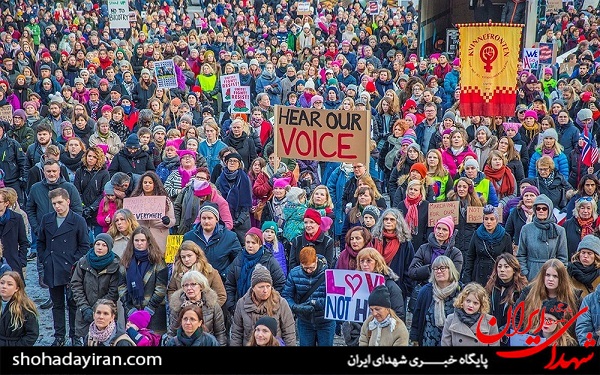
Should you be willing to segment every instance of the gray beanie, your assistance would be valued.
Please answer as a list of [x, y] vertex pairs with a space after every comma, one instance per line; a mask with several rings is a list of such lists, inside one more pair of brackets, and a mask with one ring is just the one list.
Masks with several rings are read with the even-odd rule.
[[595, 235], [589, 234], [585, 236], [581, 240], [577, 248], [577, 252], [584, 249], [592, 251], [598, 255], [600, 256], [600, 238], [596, 237]]
[[363, 210], [362, 214], [363, 216], [368, 214], [369, 215], [373, 217], [376, 221], [379, 219], [381, 212], [379, 208], [377, 206], [373, 205], [367, 205]]
[[287, 192], [286, 197], [287, 197], [289, 202], [296, 204], [300, 203], [300, 201], [301, 197], [306, 196], [306, 192], [304, 189], [297, 187], [291, 187], [289, 191]]
[[421, 148], [419, 144], [415, 142], [412, 142], [412, 143], [408, 145], [407, 150], [407, 152], [409, 148], [414, 148], [417, 152], [421, 152]]
[[107, 195], [114, 195], [114, 187], [111, 181], [108, 181], [104, 186], [104, 194]]
[[217, 205], [211, 202], [206, 202], [199, 208], [198, 217], [200, 217], [203, 212], [209, 212], [213, 214], [216, 218], [218, 220], [220, 220], [220, 216], [219, 209]]
[[558, 143], [558, 136], [557, 131], [553, 128], [548, 128], [542, 133], [540, 138], [543, 140], [545, 138], [552, 138], [556, 140]]
[[579, 110], [577, 114], [577, 118], [580, 122], [581, 121], [588, 119], [593, 118], [593, 114], [591, 110], [587, 108], [582, 108], [584, 109]]
[[473, 158], [471, 158], [464, 162], [464, 165], [465, 169], [469, 166], [471, 166], [475, 168], [475, 169], [479, 171], [480, 170], [480, 166], [477, 160]]
[[273, 280], [270, 272], [266, 267], [259, 263], [257, 263], [251, 275], [251, 286], [253, 287], [259, 283], [264, 282], [268, 283], [272, 285], [273, 284]]
[[113, 247], [113, 239], [109, 234], [105, 233], [101, 233], [97, 235], [94, 240], [94, 244], [99, 241], [101, 241], [105, 243], [107, 245], [109, 252], [112, 251]]
[[492, 136], [492, 132], [491, 131], [487, 126], [483, 125], [476, 128], [475, 134], [479, 133], [479, 131], [484, 131], [486, 134], [488, 139], [489, 138]]
[[455, 117], [455, 113], [451, 111], [448, 111], [443, 115], [442, 122], [446, 119], [450, 119], [454, 122], [456, 122]]
[[549, 210], [549, 214], [552, 215], [554, 207], [552, 201], [544, 194], [539, 194], [541, 195], [537, 196], [535, 200], [533, 205], [534, 207], [541, 204], [548, 206]]

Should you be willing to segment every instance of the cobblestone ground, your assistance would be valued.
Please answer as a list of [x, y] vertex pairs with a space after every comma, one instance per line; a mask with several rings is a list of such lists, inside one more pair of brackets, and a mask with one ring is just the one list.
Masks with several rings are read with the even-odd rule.
[[42, 309], [38, 307], [49, 298], [49, 293], [47, 289], [44, 289], [39, 286], [36, 260], [32, 260], [28, 262], [25, 280], [26, 278], [26, 291], [28, 295], [36, 304], [38, 308], [39, 318], [39, 330], [40, 334], [35, 346], [50, 346], [54, 340], [53, 333], [53, 322], [51, 309]]

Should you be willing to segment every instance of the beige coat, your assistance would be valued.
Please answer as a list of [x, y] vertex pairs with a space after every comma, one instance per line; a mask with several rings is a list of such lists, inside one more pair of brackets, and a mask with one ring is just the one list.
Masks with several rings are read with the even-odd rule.
[[[477, 322], [470, 327], [469, 327], [460, 321], [453, 312], [446, 319], [442, 333], [441, 346], [499, 346], [499, 340], [491, 344], [482, 344], [476, 336]], [[491, 325], [490, 324], [491, 315], [485, 314], [480, 328], [482, 333], [489, 335], [498, 334], [498, 329], [497, 324]]]
[[[209, 275], [205, 275], [208, 280], [210, 288], [216, 292], [218, 297], [218, 302], [219, 306], [223, 306], [226, 301], [227, 296], [223, 281], [218, 271], [213, 268], [213, 272]], [[167, 297], [169, 300], [176, 290], [181, 289], [181, 279], [183, 275], [173, 273], [169, 282], [167, 292]]]
[[359, 346], [408, 346], [409, 334], [405, 324], [400, 318], [391, 318], [397, 323], [388, 325], [387, 327], [381, 329], [381, 334], [378, 342], [377, 337], [377, 330], [369, 332], [369, 323], [375, 318], [371, 314], [364, 322], [362, 325], [359, 341]]
[[168, 206], [169, 208], [167, 214], [165, 215], [169, 217], [170, 221], [168, 225], [163, 224], [162, 219], [140, 220], [138, 221], [140, 225], [145, 227], [149, 229], [157, 243], [161, 252], [164, 256], [166, 248], [167, 238], [169, 234], [169, 229], [175, 225], [174, 206], [170, 199], [167, 196]]

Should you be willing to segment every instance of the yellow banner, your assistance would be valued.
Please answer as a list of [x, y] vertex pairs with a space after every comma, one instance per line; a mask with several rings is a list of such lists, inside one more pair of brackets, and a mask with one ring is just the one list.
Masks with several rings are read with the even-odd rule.
[[517, 76], [517, 65], [520, 54], [520, 41], [522, 33], [522, 25], [489, 23], [491, 24], [476, 24], [458, 25], [459, 34], [460, 80], [460, 107], [461, 115], [513, 116], [516, 102]]
[[183, 240], [183, 235], [167, 235], [167, 241], [165, 251], [165, 263], [169, 264], [174, 262], [175, 255], [176, 255]]

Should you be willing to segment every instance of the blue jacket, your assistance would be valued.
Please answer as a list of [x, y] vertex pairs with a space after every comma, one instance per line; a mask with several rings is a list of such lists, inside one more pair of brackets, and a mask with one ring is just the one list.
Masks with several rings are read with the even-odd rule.
[[209, 262], [219, 273], [224, 283], [231, 264], [240, 252], [241, 248], [237, 235], [233, 232], [227, 229], [220, 222], [216, 227], [211, 237], [207, 240], [205, 239], [202, 228], [198, 223], [195, 227], [184, 235], [183, 240], [191, 240], [203, 249]]
[[[554, 156], [553, 160], [555, 164], [555, 169], [558, 170], [561, 175], [566, 177], [569, 176], [569, 168], [568, 159], [563, 151], [562, 152]], [[533, 178], [537, 177], [537, 172], [536, 163], [542, 156], [541, 148], [540, 150], [538, 147], [531, 157], [529, 163], [528, 174], [528, 178]]]
[[[265, 74], [267, 72], [263, 72], [256, 80], [256, 92], [257, 94], [265, 92], [267, 93], [270, 99], [270, 104], [273, 106], [281, 103], [281, 97], [282, 91], [281, 80], [273, 73], [273, 79], [268, 79]], [[271, 87], [269, 90], [265, 91], [264, 87], [270, 85]]]
[[[324, 318], [325, 313], [326, 289], [326, 284], [323, 279], [321, 284], [306, 300], [303, 304], [298, 303], [305, 293], [307, 293], [318, 280], [320, 275], [327, 269], [327, 262], [322, 255], [317, 254], [317, 268], [312, 274], [308, 274], [303, 270], [301, 265], [294, 267], [289, 273], [283, 290], [282, 295], [287, 301], [292, 311], [297, 314], [297, 319], [317, 325], [330, 322]], [[300, 305], [310, 305], [314, 306], [314, 312], [309, 316], [297, 313]]]
[[583, 346], [587, 339], [587, 334], [591, 333], [593, 339], [597, 342], [600, 340], [599, 334], [600, 330], [600, 285], [598, 285], [593, 293], [591, 293], [584, 297], [581, 304], [580, 309], [581, 310], [587, 307], [589, 310], [579, 316], [576, 322], [575, 329], [577, 340], [580, 346]]
[[453, 104], [454, 93], [458, 84], [459, 78], [459, 72], [453, 69], [445, 75], [444, 80], [443, 89], [444, 87], [445, 96], [444, 101], [449, 105]]

